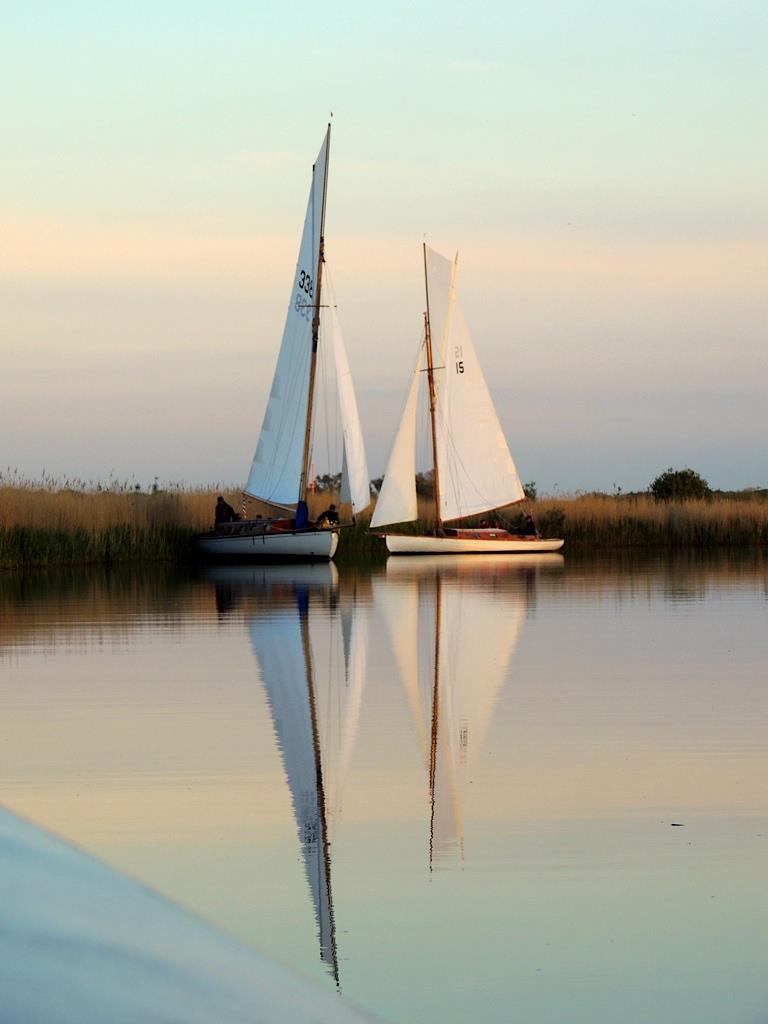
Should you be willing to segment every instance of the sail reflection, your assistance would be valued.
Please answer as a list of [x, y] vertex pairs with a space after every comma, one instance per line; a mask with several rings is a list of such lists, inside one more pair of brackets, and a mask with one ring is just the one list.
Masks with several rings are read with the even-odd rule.
[[[343, 792], [358, 729], [366, 665], [368, 619], [364, 610], [355, 606], [354, 595], [339, 597], [337, 572], [331, 562], [312, 566], [264, 568], [250, 571], [251, 598], [260, 606], [250, 614], [249, 630], [252, 647], [258, 661], [289, 788], [305, 872], [315, 916], [321, 959], [336, 982], [340, 984], [331, 869], [331, 840], [342, 811]], [[241, 573], [238, 581], [242, 586], [246, 579]]]
[[518, 559], [507, 556], [427, 557], [387, 561], [386, 587], [380, 588], [380, 606], [388, 624], [400, 677], [409, 703], [427, 770], [430, 800], [429, 869], [452, 857], [463, 858], [462, 802], [478, 758], [485, 746], [494, 710], [515, 649], [526, 612], [534, 598], [537, 573], [563, 569], [562, 555], [546, 554]]
[[339, 987], [339, 961], [332, 881], [332, 843], [340, 818], [362, 712], [370, 643], [375, 641], [386, 665], [388, 647], [417, 733], [429, 791], [429, 869], [464, 858], [463, 804], [481, 753], [485, 750], [493, 716], [526, 616], [535, 607], [536, 582], [542, 573], [562, 570], [563, 560], [558, 554], [515, 558], [506, 556], [430, 557], [389, 560], [385, 574], [339, 578], [335, 565], [209, 567], [204, 574], [215, 587], [218, 617], [244, 616], [266, 696], [291, 798], [301, 854], [316, 925], [321, 960]]

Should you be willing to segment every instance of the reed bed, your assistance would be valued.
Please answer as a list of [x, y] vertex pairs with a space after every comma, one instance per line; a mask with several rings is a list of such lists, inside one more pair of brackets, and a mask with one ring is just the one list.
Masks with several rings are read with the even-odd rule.
[[[0, 568], [171, 560], [181, 561], [193, 558], [192, 537], [211, 526], [216, 496], [220, 493], [237, 509], [241, 496], [235, 488], [217, 486], [193, 488], [179, 485], [140, 490], [131, 482], [110, 481], [106, 484], [45, 478], [36, 482], [10, 475], [0, 476]], [[587, 548], [768, 546], [768, 501], [760, 497], [717, 498], [676, 503], [657, 502], [649, 496], [578, 495], [527, 502], [543, 537], [562, 536], [569, 548]], [[370, 511], [343, 530], [337, 560], [350, 564], [382, 560], [385, 554], [382, 540], [367, 531]], [[415, 532], [432, 530], [434, 523], [431, 501], [420, 497], [418, 523], [403, 528]], [[310, 514], [315, 516], [332, 501], [341, 507], [343, 521], [350, 513], [332, 492], [321, 492], [310, 497]], [[500, 517], [500, 525], [514, 525], [520, 509], [510, 508]], [[249, 504], [249, 515], [268, 512], [256, 503]]]
[[570, 547], [617, 547], [654, 546], [703, 548], [721, 546], [764, 546], [768, 544], [768, 502], [759, 498], [748, 499], [718, 498], [680, 502], [658, 502], [649, 496], [630, 497], [599, 495], [587, 495], [564, 499], [546, 499], [533, 503], [533, 512], [538, 524], [546, 524], [557, 524], [562, 511], [562, 535]]
[[[110, 480], [105, 484], [76, 480], [42, 479], [34, 482], [11, 474], [0, 475], [0, 569], [79, 564], [112, 564], [148, 561], [185, 561], [194, 559], [193, 537], [212, 526], [216, 496], [220, 494], [239, 511], [241, 492], [229, 486], [190, 487], [171, 484], [142, 491], [132, 482]], [[339, 554], [342, 562], [375, 560], [381, 542], [367, 533], [368, 517], [343, 531], [343, 544]], [[327, 491], [310, 496], [310, 515], [316, 516], [333, 501], [342, 507], [339, 496]], [[248, 502], [248, 515], [269, 515], [269, 508], [257, 502]]]
[[0, 477], [0, 568], [73, 564], [107, 564], [153, 560], [176, 560], [186, 557], [193, 536], [210, 521], [215, 498], [205, 492], [180, 489], [141, 492], [132, 485], [111, 481], [105, 485], [84, 484], [80, 481], [28, 481]]

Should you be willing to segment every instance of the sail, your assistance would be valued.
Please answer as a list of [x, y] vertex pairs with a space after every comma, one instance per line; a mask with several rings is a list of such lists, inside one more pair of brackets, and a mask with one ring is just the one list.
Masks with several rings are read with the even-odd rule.
[[416, 367], [389, 460], [370, 526], [375, 527], [395, 523], [413, 521], [417, 519], [417, 500], [415, 483], [416, 463], [416, 443], [417, 403], [423, 356], [420, 348]]
[[354, 514], [363, 510], [371, 503], [370, 487], [367, 463], [359, 414], [349, 364], [335, 305], [331, 305], [329, 312], [330, 330], [336, 373], [344, 446], [344, 458], [342, 478], [342, 500], [350, 500]]
[[321, 959], [338, 979], [338, 972], [326, 829], [323, 782], [319, 739], [317, 732], [316, 701], [311, 670], [311, 654], [305, 629], [309, 588], [302, 587], [298, 592], [299, 608], [289, 605], [276, 613], [255, 618], [250, 625], [251, 642], [258, 661], [290, 790], [305, 870], [315, 913], [320, 942]]
[[316, 300], [316, 281], [319, 267], [326, 185], [330, 127], [313, 167], [312, 181], [295, 275], [292, 285], [281, 346], [258, 442], [245, 489], [248, 494], [269, 503], [288, 505], [298, 502], [308, 405], [310, 368], [312, 349], [312, 325]]
[[[428, 305], [430, 329], [433, 351], [433, 360], [435, 368], [443, 368], [445, 364], [445, 345], [449, 314], [449, 301], [452, 289], [455, 270], [455, 263], [425, 245], [424, 250], [426, 280], [428, 288]], [[440, 372], [435, 372], [435, 379], [438, 383], [442, 376]]]
[[427, 268], [437, 396], [436, 432], [437, 436], [437, 460], [440, 479], [441, 505], [440, 512], [442, 520], [452, 520], [491, 510], [524, 499], [524, 492], [455, 293], [455, 264], [431, 250], [427, 250]]

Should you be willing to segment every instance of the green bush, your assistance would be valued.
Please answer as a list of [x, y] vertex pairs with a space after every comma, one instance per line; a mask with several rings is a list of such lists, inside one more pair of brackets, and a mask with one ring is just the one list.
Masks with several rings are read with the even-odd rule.
[[561, 538], [564, 536], [565, 520], [565, 512], [563, 508], [556, 506], [549, 509], [541, 518], [538, 524], [538, 530], [540, 535], [544, 538]]
[[683, 501], [693, 499], [701, 499], [711, 497], [712, 492], [708, 482], [697, 473], [689, 468], [678, 470], [670, 468], [654, 479], [649, 488], [651, 494], [658, 501]]

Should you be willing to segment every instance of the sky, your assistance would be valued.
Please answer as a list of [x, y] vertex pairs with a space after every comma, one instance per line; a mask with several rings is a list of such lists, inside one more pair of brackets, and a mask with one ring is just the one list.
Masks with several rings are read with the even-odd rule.
[[767, 8], [759, 2], [671, 2], [405, 3], [180, 3], [140, 0], [132, 4], [33, 1], [5, 10], [0, 59], [3, 142], [0, 164], [0, 468], [67, 478], [241, 483], [247, 474], [266, 402], [289, 295], [314, 157], [333, 111], [326, 251], [361, 407], [372, 476], [383, 472], [419, 337], [423, 307], [421, 243], [460, 257], [459, 295], [520, 473], [545, 493], [644, 487], [667, 466], [691, 466], [720, 488], [767, 485], [768, 272]]

